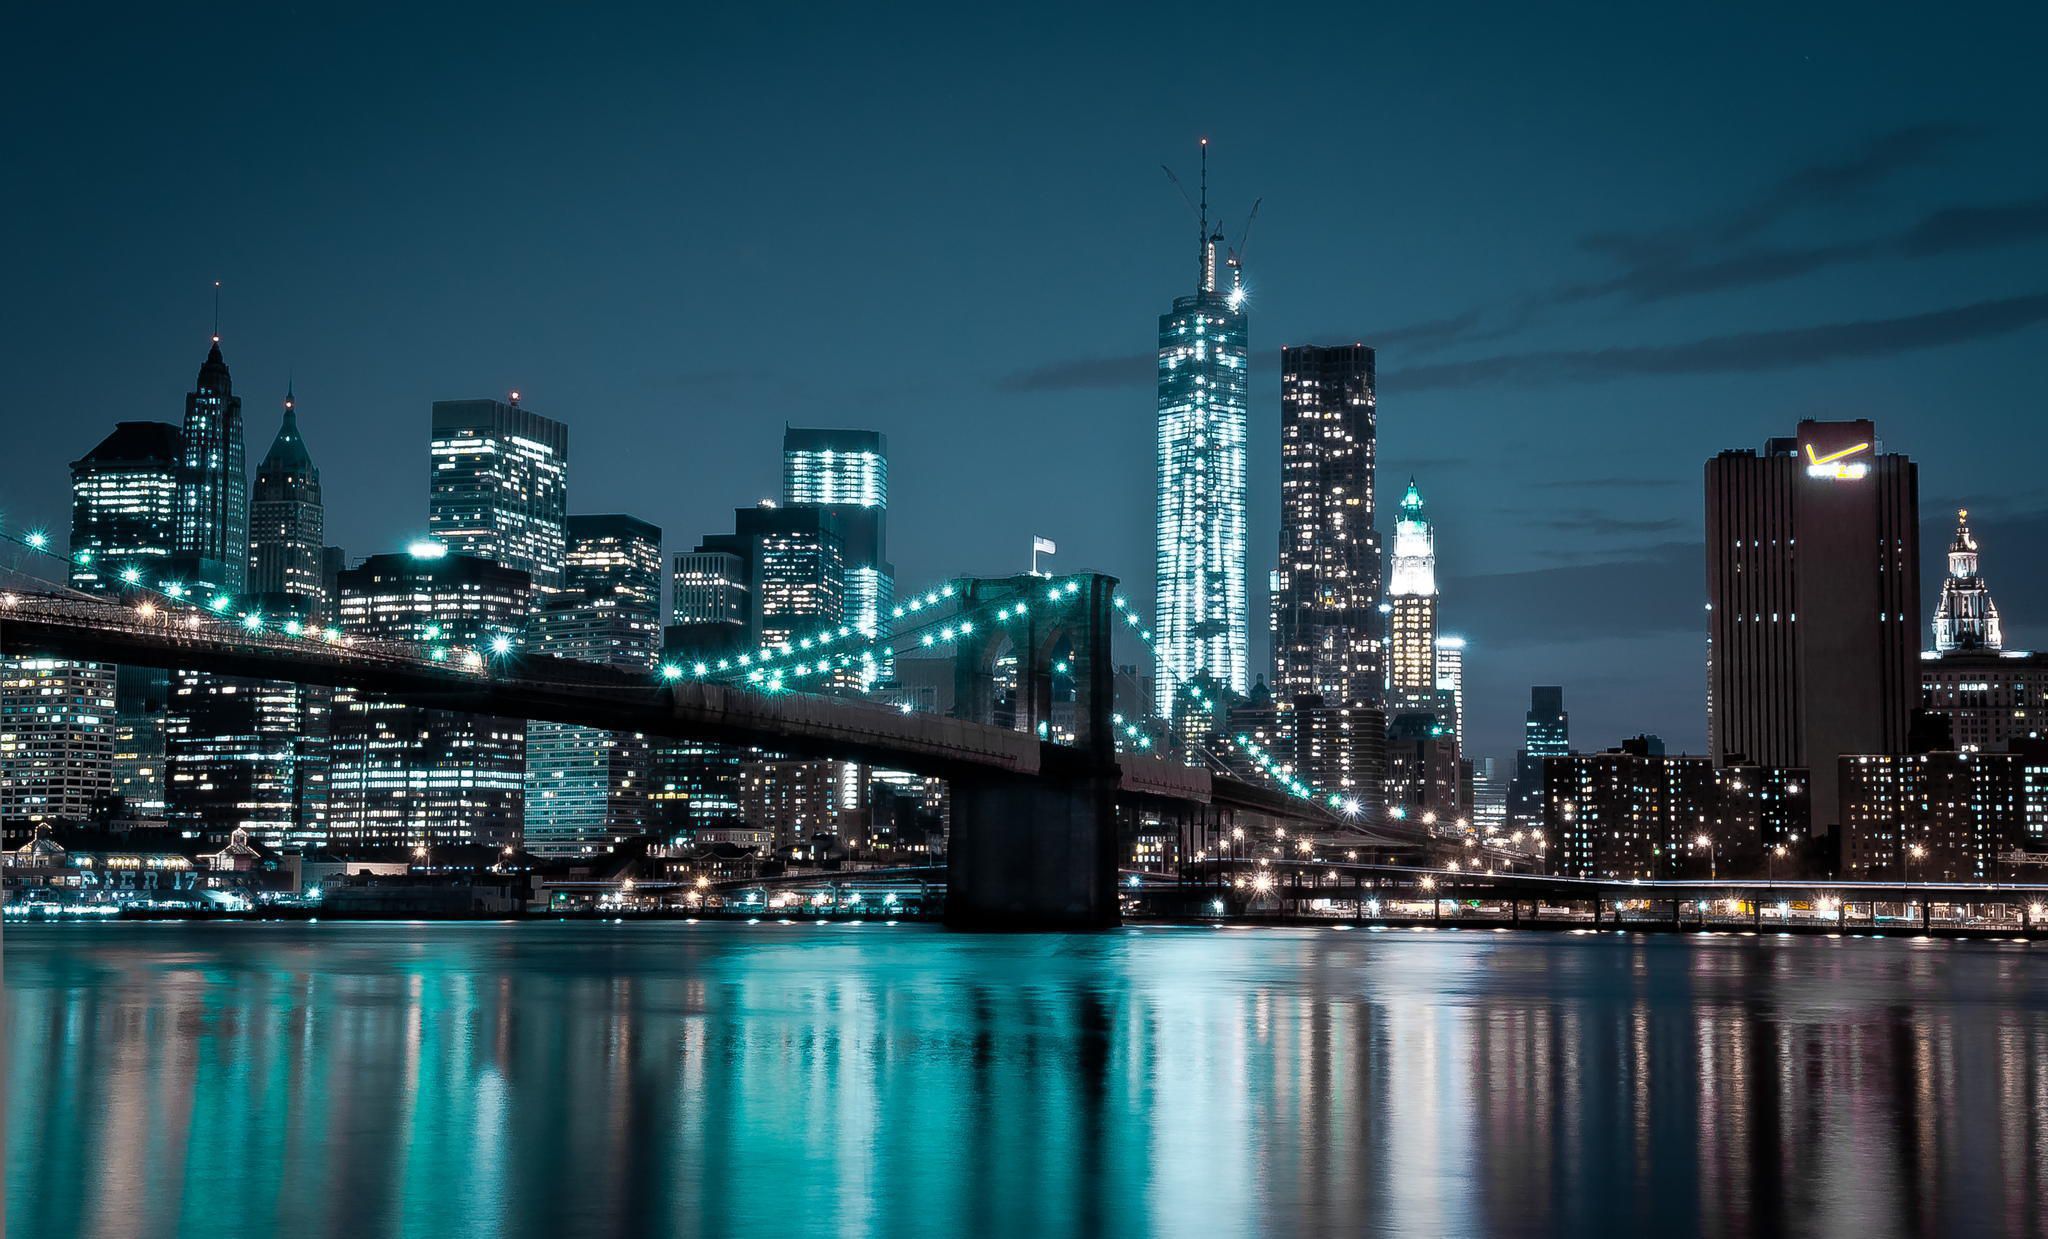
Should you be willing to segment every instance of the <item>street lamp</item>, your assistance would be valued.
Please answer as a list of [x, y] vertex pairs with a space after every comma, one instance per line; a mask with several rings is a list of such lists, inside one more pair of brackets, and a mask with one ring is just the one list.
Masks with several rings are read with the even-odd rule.
[[1705, 850], [1709, 856], [1710, 868], [1710, 880], [1717, 880], [1717, 857], [1713, 848], [1713, 842], [1709, 836], [1703, 833], [1694, 837], [1692, 844], [1694, 850]]
[[1783, 842], [1770, 847], [1768, 855], [1769, 880], [1775, 882], [1775, 861], [1784, 857], [1788, 854], [1789, 849]]
[[1923, 845], [1916, 843], [1908, 846], [1906, 851], [1907, 863], [1907, 872], [1906, 876], [1907, 884], [1911, 885], [1913, 881], [1913, 865], [1924, 858], [1927, 850]]

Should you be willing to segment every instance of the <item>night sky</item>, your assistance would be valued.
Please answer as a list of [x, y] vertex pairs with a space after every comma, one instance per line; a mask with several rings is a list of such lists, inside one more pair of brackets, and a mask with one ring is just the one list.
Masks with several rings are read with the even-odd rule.
[[1033, 533], [1059, 541], [1058, 568], [1108, 570], [1150, 600], [1156, 317], [1193, 284], [1194, 226], [1159, 164], [1192, 182], [1197, 136], [1212, 138], [1212, 195], [1232, 234], [1262, 196], [1251, 242], [1253, 663], [1265, 666], [1264, 588], [1277, 528], [1277, 358], [1281, 344], [1362, 340], [1379, 349], [1382, 524], [1411, 472], [1438, 522], [1445, 628], [1470, 637], [1468, 717], [1478, 755], [1511, 753], [1531, 682], [1564, 683], [1577, 744], [1597, 748], [1644, 729], [1694, 752], [1704, 745], [1702, 461], [1821, 416], [1863, 416], [1920, 465], [1929, 610], [1954, 506], [1972, 507], [2011, 645], [2048, 641], [2043, 347], [2048, 337], [2048, 119], [2037, 61], [2048, 26], [2041, 6], [1846, 6], [1793, 17], [1660, 6], [1333, 6], [1318, 10], [1231, 6], [660, 8], [641, 14], [428, 5], [328, 16], [225, 5], [127, 17], [30, 5], [10, 20], [5, 358], [13, 378], [0, 496], [7, 520], [66, 524], [68, 469], [118, 419], [178, 419], [211, 331], [212, 280], [224, 281], [223, 346], [245, 406], [251, 470], [273, 436], [288, 375], [325, 488], [330, 537], [356, 555], [391, 549], [425, 530], [429, 402], [521, 390], [529, 407], [571, 424], [571, 510], [632, 512], [663, 525], [671, 552], [730, 526], [730, 508], [776, 492], [783, 423], [880, 428], [892, 441], [891, 547], [901, 584], [1025, 567]]

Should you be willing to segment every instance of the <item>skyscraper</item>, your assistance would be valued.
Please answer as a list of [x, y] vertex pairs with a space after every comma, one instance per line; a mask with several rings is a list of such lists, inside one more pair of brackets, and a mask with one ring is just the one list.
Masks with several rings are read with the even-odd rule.
[[842, 543], [844, 573], [842, 621], [864, 632], [885, 633], [885, 620], [893, 603], [894, 571], [886, 556], [886, 514], [888, 494], [887, 439], [882, 433], [864, 430], [810, 429], [786, 427], [783, 446], [783, 502], [785, 507], [812, 506], [823, 508], [833, 514]]
[[521, 408], [514, 392], [509, 403], [486, 399], [435, 402], [432, 409], [429, 529], [432, 536], [455, 551], [527, 573], [538, 596], [552, 593], [562, 585], [567, 534], [566, 474], [568, 465], [567, 425]]
[[1166, 668], [1155, 688], [1159, 716], [1189, 726], [1198, 716], [1179, 685], [1193, 683], [1211, 695], [1243, 696], [1250, 687], [1245, 559], [1248, 326], [1241, 266], [1231, 263], [1231, 288], [1218, 289], [1217, 250], [1224, 238], [1210, 231], [1206, 208], [1206, 139], [1196, 287], [1160, 318], [1157, 391], [1157, 489], [1155, 646]]
[[[624, 839], [644, 833], [651, 825], [651, 767], [649, 738], [645, 734], [531, 720], [526, 724], [524, 846], [533, 855], [574, 856], [607, 852]], [[548, 601], [534, 618], [529, 640], [534, 653], [644, 672], [655, 669], [661, 633], [632, 593], [586, 584], [586, 592], [564, 593]], [[656, 530], [653, 553], [658, 591], [659, 550]]]
[[183, 424], [177, 520], [177, 551], [194, 577], [240, 592], [245, 588], [249, 548], [247, 467], [240, 399], [233, 395], [229, 371], [215, 336], [192, 392], [187, 395]]
[[319, 476], [298, 430], [294, 396], [288, 387], [281, 424], [273, 443], [258, 466], [250, 507], [251, 574], [249, 588], [260, 595], [303, 599], [315, 614], [324, 614], [327, 604], [323, 579], [324, 510]]
[[[349, 846], [428, 845], [475, 842], [501, 847], [519, 842], [523, 812], [524, 720], [443, 711], [402, 704], [358, 689], [335, 690], [329, 783], [329, 830], [334, 842]], [[526, 624], [533, 595], [526, 573], [465, 554], [422, 555], [376, 554], [338, 576], [339, 624], [345, 633], [430, 647], [487, 648], [491, 637]]]
[[120, 588], [120, 572], [131, 567], [139, 569], [151, 586], [157, 585], [178, 544], [179, 477], [183, 454], [181, 430], [172, 424], [152, 422], [122, 422], [91, 451], [71, 465], [73, 504], [70, 539], [72, 585], [97, 592]]
[[1934, 649], [1938, 654], [1963, 649], [2001, 650], [2002, 634], [1998, 610], [1980, 573], [1978, 547], [1967, 523], [1967, 509], [1957, 511], [1957, 530], [1948, 552], [1948, 570], [1933, 621]]
[[1886, 754], [1905, 752], [1910, 714], [1918, 695], [1916, 667], [1919, 591], [1916, 467], [1903, 455], [1881, 453], [1871, 421], [1800, 422], [1794, 437], [1770, 439], [1761, 452], [1725, 451], [1705, 467], [1709, 648], [1709, 747], [1717, 765], [1743, 759], [1764, 765], [1808, 768], [1812, 774], [1812, 826], [1817, 831], [1839, 822], [1839, 758], [1843, 753]]
[[1435, 641], [1435, 654], [1437, 663], [1436, 688], [1444, 715], [1443, 722], [1449, 727], [1462, 748], [1465, 742], [1464, 721], [1465, 714], [1464, 659], [1467, 643], [1463, 636], [1441, 635]]
[[1511, 824], [1517, 828], [1529, 829], [1541, 826], [1544, 810], [1545, 758], [1570, 755], [1569, 718], [1564, 708], [1561, 686], [1534, 686], [1531, 690], [1531, 706], [1525, 716], [1525, 739], [1518, 753], [1508, 797], [1508, 813]]
[[170, 674], [165, 724], [164, 818], [187, 835], [225, 844], [239, 828], [269, 847], [288, 851], [320, 846], [327, 841], [327, 765], [331, 690], [324, 686], [241, 678], [181, 669]]
[[1334, 705], [1380, 705], [1385, 681], [1377, 606], [1382, 588], [1379, 536], [1373, 527], [1376, 429], [1373, 350], [1355, 344], [1348, 347], [1291, 347], [1282, 349], [1281, 398], [1281, 524], [1278, 563], [1271, 580], [1271, 625], [1274, 665], [1271, 689], [1283, 712], [1293, 697], [1315, 693]]
[[622, 615], [636, 634], [651, 668], [661, 645], [661, 528], [624, 513], [568, 516], [563, 593], [609, 605]]
[[107, 664], [44, 658], [0, 659], [0, 820], [11, 841], [37, 822], [82, 821], [91, 817], [112, 793], [115, 698], [115, 668]]
[[1438, 676], [1438, 590], [1436, 581], [1433, 531], [1416, 484], [1411, 478], [1397, 516], [1391, 576], [1387, 591], [1390, 605], [1389, 666], [1388, 683], [1391, 711], [1439, 712]]

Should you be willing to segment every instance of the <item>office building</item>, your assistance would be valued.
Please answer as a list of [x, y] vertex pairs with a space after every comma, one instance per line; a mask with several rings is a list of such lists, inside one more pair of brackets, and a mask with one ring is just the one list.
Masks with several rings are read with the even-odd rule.
[[1451, 826], [1462, 813], [1460, 755], [1455, 737], [1433, 712], [1407, 711], [1395, 714], [1389, 722], [1386, 750], [1385, 804], [1433, 825]]
[[1209, 730], [1217, 721], [1200, 714], [1180, 686], [1193, 683], [1215, 699], [1243, 695], [1250, 687], [1246, 577], [1246, 447], [1248, 396], [1248, 327], [1241, 267], [1232, 261], [1228, 289], [1219, 288], [1217, 266], [1220, 231], [1212, 233], [1206, 217], [1206, 172], [1194, 292], [1176, 298], [1170, 311], [1160, 317], [1157, 381], [1157, 511], [1154, 643], [1165, 670], [1155, 685], [1157, 715], [1186, 730]]
[[188, 567], [180, 571], [238, 594], [245, 591], [250, 540], [246, 452], [240, 400], [233, 395], [230, 375], [216, 335], [192, 392], [187, 395], [182, 429], [177, 512], [177, 555]]
[[[525, 721], [404, 705], [357, 689], [336, 689], [334, 697], [329, 786], [329, 832], [336, 847], [478, 843], [501, 847], [519, 844], [523, 814]], [[448, 553], [436, 543], [423, 543], [416, 554], [376, 554], [338, 576], [338, 621], [344, 633], [450, 652], [488, 649], [492, 637], [524, 627], [533, 594], [528, 574], [477, 557]]]
[[104, 811], [114, 789], [115, 668], [106, 664], [31, 657], [0, 660], [0, 822], [10, 843], [26, 839], [31, 828], [39, 822], [84, 822]]
[[1516, 764], [1508, 795], [1507, 813], [1511, 828], [1528, 830], [1540, 827], [1544, 814], [1544, 758], [1570, 754], [1569, 719], [1563, 705], [1562, 686], [1534, 686], [1531, 690], [1531, 706], [1525, 717], [1525, 740], [1517, 754]]
[[1373, 350], [1357, 345], [1346, 347], [1283, 347], [1281, 366], [1281, 525], [1278, 564], [1271, 577], [1272, 691], [1283, 710], [1294, 697], [1312, 694], [1342, 705], [1378, 704], [1383, 696], [1385, 675], [1380, 637], [1381, 564], [1379, 538], [1373, 526], [1376, 428]]
[[271, 849], [295, 852], [327, 843], [327, 775], [329, 715], [333, 690], [324, 686], [257, 680], [184, 670], [171, 673], [165, 717], [164, 818], [188, 837], [226, 844], [238, 829]]
[[[524, 847], [538, 856], [574, 857], [611, 851], [622, 841], [645, 833], [653, 823], [653, 772], [650, 740], [645, 734], [531, 720], [526, 724]], [[532, 653], [649, 673], [656, 667], [658, 632], [648, 630], [644, 600], [633, 593], [586, 585], [587, 593], [564, 593], [550, 600], [535, 617], [528, 644]], [[658, 537], [652, 560], [658, 586]]]
[[1946, 653], [1923, 652], [1918, 664], [1921, 709], [1946, 721], [1952, 747], [1966, 751], [1992, 751], [2007, 748], [2013, 741], [2041, 735], [2048, 720], [2048, 653], [1960, 646]]
[[1464, 727], [1464, 659], [1467, 643], [1463, 636], [1443, 635], [1435, 640], [1437, 695], [1443, 718], [1462, 747], [1466, 738]]
[[1434, 533], [1416, 483], [1412, 478], [1403, 497], [1396, 523], [1392, 567], [1387, 589], [1389, 612], [1388, 659], [1389, 711], [1445, 714], [1438, 691], [1438, 590], [1435, 572]]
[[259, 465], [250, 504], [250, 589], [272, 598], [303, 599], [308, 618], [322, 618], [329, 609], [323, 566], [324, 510], [319, 474], [299, 432], [294, 395], [288, 390], [279, 431]]
[[1916, 663], [1919, 595], [1916, 467], [1903, 455], [1883, 453], [1871, 421], [1800, 422], [1794, 436], [1769, 440], [1761, 452], [1725, 451], [1706, 464], [1707, 567], [1709, 648], [1709, 747], [1715, 760], [1812, 769], [1812, 826], [1819, 831], [1839, 822], [1839, 756], [1903, 753], [1919, 686]]
[[877, 431], [787, 428], [783, 444], [783, 507], [817, 507], [827, 510], [835, 519], [843, 556], [842, 621], [862, 632], [885, 637], [894, 596], [894, 570], [886, 556], [886, 518], [888, 494], [887, 438]]
[[123, 587], [122, 572], [131, 570], [152, 587], [160, 585], [178, 545], [179, 481], [183, 458], [182, 433], [177, 426], [155, 422], [122, 422], [92, 450], [71, 464], [73, 504], [70, 535], [71, 583], [75, 587], [101, 593]]
[[509, 403], [485, 399], [434, 402], [431, 419], [430, 535], [454, 551], [527, 573], [539, 597], [562, 587], [567, 534], [568, 426], [521, 407], [514, 392]]
[[563, 592], [595, 600], [612, 599], [650, 636], [646, 637], [649, 654], [660, 645], [661, 609], [661, 529], [645, 521], [623, 514], [573, 515], [567, 518]]

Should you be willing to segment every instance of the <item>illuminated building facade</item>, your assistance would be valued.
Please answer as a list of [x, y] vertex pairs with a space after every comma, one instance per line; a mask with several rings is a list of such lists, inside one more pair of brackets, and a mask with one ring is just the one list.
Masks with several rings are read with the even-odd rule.
[[1812, 826], [1819, 831], [1839, 822], [1838, 759], [1843, 754], [1904, 753], [1919, 686], [1916, 663], [1919, 597], [1917, 470], [1909, 458], [1881, 452], [1871, 421], [1800, 422], [1794, 437], [1770, 439], [1761, 452], [1725, 451], [1705, 465], [1709, 659], [1709, 749], [1715, 760], [1812, 769]]
[[1792, 844], [1809, 833], [1805, 769], [1749, 765], [1721, 768], [1704, 756], [1667, 755], [1653, 737], [1638, 737], [1606, 752], [1544, 757], [1544, 811], [1541, 823], [1553, 872], [1569, 877], [1644, 880], [1718, 876], [1764, 876], [1772, 871], [1766, 849], [1780, 843]]
[[112, 793], [115, 709], [115, 670], [112, 665], [43, 658], [0, 659], [0, 820], [11, 839], [26, 838], [30, 827], [39, 822], [81, 822], [93, 817]]
[[90, 452], [71, 464], [73, 505], [70, 536], [72, 586], [98, 593], [120, 589], [122, 570], [136, 568], [150, 586], [158, 585], [177, 547], [182, 435], [178, 426], [155, 422], [122, 422]]
[[278, 434], [258, 466], [250, 504], [251, 544], [250, 588], [259, 594], [306, 600], [309, 616], [324, 616], [329, 605], [323, 578], [324, 512], [319, 472], [312, 462], [299, 431], [294, 398], [289, 389]]
[[1220, 235], [1201, 236], [1196, 291], [1175, 299], [1171, 311], [1160, 317], [1157, 383], [1157, 504], [1154, 644], [1167, 670], [1154, 685], [1157, 715], [1187, 729], [1194, 721], [1180, 716], [1195, 708], [1180, 690], [1182, 681], [1201, 687], [1212, 697], [1243, 696], [1250, 686], [1246, 578], [1246, 449], [1248, 394], [1248, 329], [1240, 267], [1232, 266], [1232, 288], [1218, 289], [1216, 265]]
[[[652, 765], [650, 740], [645, 734], [530, 720], [526, 725], [524, 816], [525, 850], [539, 856], [582, 856], [610, 851], [622, 840], [647, 832], [652, 822]], [[588, 594], [564, 594], [549, 601], [535, 617], [528, 645], [533, 653], [643, 672], [652, 672], [657, 662], [659, 629], [649, 630], [643, 601], [629, 593], [600, 589]], [[658, 533], [653, 555], [658, 588]]]
[[1544, 758], [1570, 754], [1569, 719], [1563, 705], [1562, 686], [1532, 686], [1531, 706], [1525, 717], [1525, 740], [1518, 752], [1512, 781], [1509, 788], [1507, 811], [1511, 826], [1518, 829], [1540, 828], [1544, 814]]
[[887, 437], [877, 431], [791, 428], [785, 430], [783, 449], [783, 503], [785, 508], [814, 507], [825, 509], [834, 517], [843, 556], [842, 622], [863, 631], [885, 636], [887, 618], [894, 599], [894, 573], [886, 555], [886, 516], [888, 493]]
[[1411, 479], [1403, 498], [1396, 523], [1391, 572], [1387, 588], [1389, 611], [1388, 666], [1388, 693], [1390, 710], [1438, 714], [1442, 708], [1438, 692], [1438, 589], [1435, 573], [1434, 534], [1415, 480]]
[[[435, 845], [446, 842], [510, 846], [519, 843], [523, 816], [525, 721], [409, 706], [354, 689], [336, 689], [334, 699], [329, 785], [331, 838], [337, 846]], [[338, 575], [339, 625], [346, 634], [410, 643], [434, 650], [488, 650], [491, 637], [525, 627], [533, 589], [528, 574], [477, 557], [445, 553], [420, 555], [379, 554]]]
[[1845, 754], [1840, 757], [1842, 875], [1848, 879], [1904, 882], [1992, 880], [1998, 851], [2039, 842], [2042, 826], [2038, 788], [2030, 790], [2028, 757], [2015, 753], [1934, 752], [1911, 754]]
[[538, 596], [562, 587], [567, 533], [566, 477], [568, 465], [568, 431], [565, 424], [520, 407], [516, 392], [509, 403], [486, 399], [435, 402], [432, 409], [429, 529], [432, 536], [455, 551], [527, 573]]
[[1292, 698], [1310, 693], [1343, 705], [1380, 703], [1385, 679], [1380, 636], [1381, 557], [1378, 534], [1373, 527], [1376, 429], [1373, 350], [1355, 344], [1346, 348], [1291, 347], [1281, 350], [1281, 524], [1278, 563], [1271, 581], [1272, 691], [1283, 712]]
[[193, 575], [219, 583], [237, 594], [245, 589], [249, 548], [247, 464], [240, 399], [232, 394], [231, 378], [215, 337], [192, 392], [187, 395], [182, 429], [177, 524], [177, 553], [196, 564]]
[[2048, 722], [2048, 653], [1960, 648], [1945, 654], [1923, 653], [1919, 662], [1920, 708], [1947, 719], [1953, 746], [1963, 751], [1990, 751], [2005, 748], [2015, 740], [2041, 735]]
[[659, 527], [638, 518], [621, 514], [568, 516], [563, 589], [564, 594], [610, 604], [615, 612], [627, 620], [636, 636], [636, 646], [644, 655], [651, 669], [661, 644], [662, 533]]
[[1271, 579], [1272, 694], [1282, 732], [1298, 732], [1289, 745], [1296, 773], [1318, 788], [1355, 797], [1367, 808], [1379, 808], [1385, 761], [1384, 666], [1379, 600], [1382, 578], [1379, 538], [1373, 526], [1376, 430], [1373, 350], [1361, 346], [1283, 348], [1281, 382], [1281, 523], [1278, 560]]
[[1444, 714], [1444, 720], [1462, 747], [1465, 741], [1464, 720], [1464, 657], [1467, 646], [1466, 639], [1460, 636], [1444, 635], [1437, 638], [1435, 643], [1437, 695]]
[[1980, 573], [1978, 546], [1967, 523], [1967, 509], [1957, 512], [1957, 528], [1947, 555], [1948, 568], [1933, 621], [1934, 651], [1939, 654], [1960, 650], [2001, 650], [2002, 632], [1998, 610]]
[[189, 837], [225, 843], [240, 829], [270, 848], [293, 852], [327, 843], [327, 761], [332, 690], [323, 686], [239, 678], [182, 670], [171, 674], [165, 720], [166, 767], [164, 817]]

